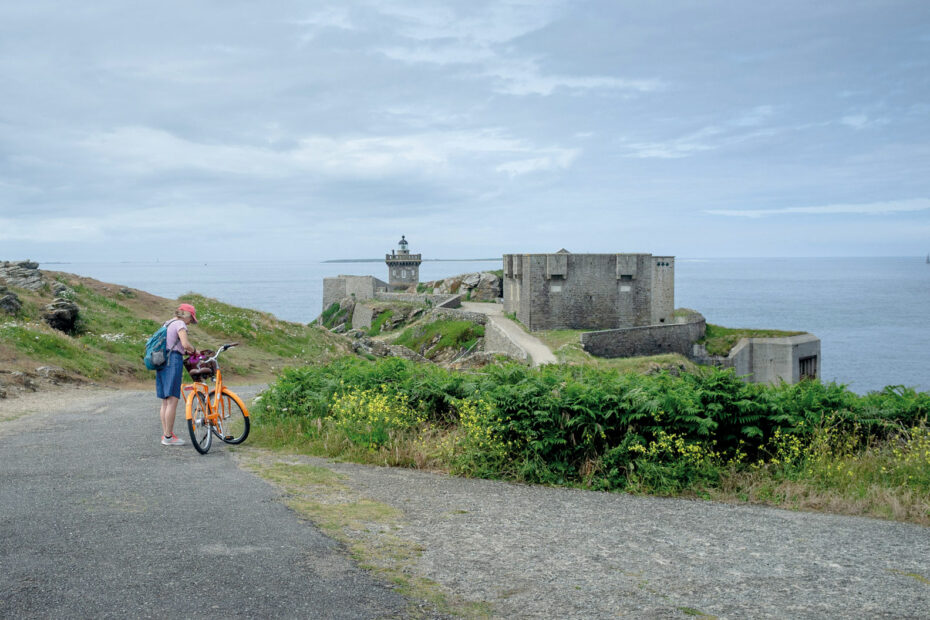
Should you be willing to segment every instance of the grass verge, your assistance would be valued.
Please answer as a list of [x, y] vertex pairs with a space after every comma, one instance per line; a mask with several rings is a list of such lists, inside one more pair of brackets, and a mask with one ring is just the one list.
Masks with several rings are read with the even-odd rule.
[[352, 489], [348, 476], [318, 465], [294, 462], [294, 456], [251, 449], [237, 453], [243, 466], [280, 488], [286, 495], [285, 503], [296, 512], [310, 520], [332, 537], [345, 545], [352, 557], [360, 567], [395, 585], [400, 593], [409, 599], [408, 616], [414, 618], [441, 615], [469, 618], [491, 618], [491, 607], [486, 603], [465, 601], [447, 592], [435, 582], [417, 574], [415, 566], [423, 551], [422, 547], [400, 535], [404, 514], [393, 506], [365, 498]]

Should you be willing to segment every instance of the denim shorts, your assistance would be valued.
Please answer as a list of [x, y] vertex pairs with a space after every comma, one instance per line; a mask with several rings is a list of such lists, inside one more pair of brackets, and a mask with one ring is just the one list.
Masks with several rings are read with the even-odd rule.
[[172, 397], [180, 398], [183, 366], [183, 358], [180, 352], [171, 351], [169, 355], [168, 364], [156, 373], [156, 389], [157, 397], [161, 399]]

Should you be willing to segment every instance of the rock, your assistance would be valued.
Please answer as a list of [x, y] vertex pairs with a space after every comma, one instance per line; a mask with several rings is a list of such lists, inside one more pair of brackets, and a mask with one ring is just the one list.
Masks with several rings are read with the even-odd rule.
[[11, 315], [18, 313], [22, 306], [22, 303], [16, 294], [3, 286], [0, 286], [0, 309]]
[[5, 280], [8, 285], [31, 290], [37, 290], [41, 288], [44, 283], [42, 275], [38, 268], [38, 264], [29, 260], [16, 262], [5, 261], [0, 264], [0, 279]]
[[496, 362], [497, 356], [502, 355], [498, 353], [477, 352], [453, 361], [449, 366], [450, 369], [459, 370], [481, 368]]
[[56, 385], [63, 382], [67, 382], [71, 380], [71, 378], [63, 368], [52, 366], [43, 366], [36, 369], [37, 374], [50, 380], [51, 383]]
[[480, 279], [476, 287], [472, 290], [471, 299], [477, 301], [494, 301], [503, 296], [501, 278], [495, 274], [488, 272], [481, 272]]
[[433, 287], [435, 294], [460, 294], [465, 298], [472, 301], [495, 301], [502, 296], [502, 279], [494, 273], [486, 272], [479, 272], [450, 277], [440, 281], [429, 282], [423, 283], [428, 287]]
[[428, 363], [431, 361], [412, 350], [400, 345], [386, 345], [391, 356], [398, 357], [421, 363]]
[[79, 314], [79, 308], [75, 303], [69, 300], [61, 298], [56, 298], [52, 303], [46, 306], [43, 318], [48, 325], [57, 330], [67, 333], [73, 333]]
[[74, 290], [62, 283], [59, 282], [54, 285], [53, 289], [53, 293], [56, 298], [61, 298], [69, 300], [73, 298], [75, 294]]
[[15, 371], [10, 374], [13, 380], [22, 385], [26, 389], [34, 392], [38, 390], [38, 384], [29, 376], [22, 372]]
[[136, 294], [130, 289], [126, 287], [122, 287], [119, 291], [119, 294], [124, 297], [131, 298], [135, 298]]

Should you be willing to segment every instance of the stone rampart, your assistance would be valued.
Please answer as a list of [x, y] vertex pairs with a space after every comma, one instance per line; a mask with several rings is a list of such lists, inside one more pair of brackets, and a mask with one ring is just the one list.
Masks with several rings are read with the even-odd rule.
[[410, 302], [422, 304], [429, 304], [437, 308], [441, 307], [454, 308], [460, 307], [461, 303], [461, 296], [452, 294], [423, 294], [405, 293], [377, 292], [373, 295], [376, 300], [389, 302], [393, 301], [400, 302]]
[[372, 276], [340, 275], [336, 277], [324, 278], [323, 283], [323, 298], [322, 311], [328, 309], [333, 303], [337, 303], [348, 297], [353, 297], [357, 302], [373, 298], [377, 292], [387, 290], [389, 285], [381, 280]]
[[492, 321], [487, 321], [485, 328], [484, 345], [484, 351], [488, 353], [502, 353], [526, 363], [529, 359], [528, 352], [510, 338], [503, 329], [498, 326]]
[[431, 319], [442, 319], [470, 321], [479, 324], [484, 325], [488, 323], [486, 314], [464, 310], [457, 308], [435, 308], [430, 314]]
[[355, 306], [351, 320], [351, 326], [355, 329], [366, 329], [370, 328], [374, 317], [374, 309], [366, 304], [358, 303]]
[[587, 332], [581, 334], [581, 342], [584, 350], [593, 355], [606, 358], [627, 357], [676, 353], [688, 356], [692, 353], [693, 343], [703, 337], [706, 329], [706, 323], [703, 317], [693, 317], [682, 323], [662, 324], [649, 326]]

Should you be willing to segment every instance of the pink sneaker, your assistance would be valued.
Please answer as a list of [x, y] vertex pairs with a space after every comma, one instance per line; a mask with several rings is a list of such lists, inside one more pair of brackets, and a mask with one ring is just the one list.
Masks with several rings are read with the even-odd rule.
[[161, 441], [162, 445], [177, 446], [184, 445], [184, 441], [173, 434], [169, 437], [163, 436]]

